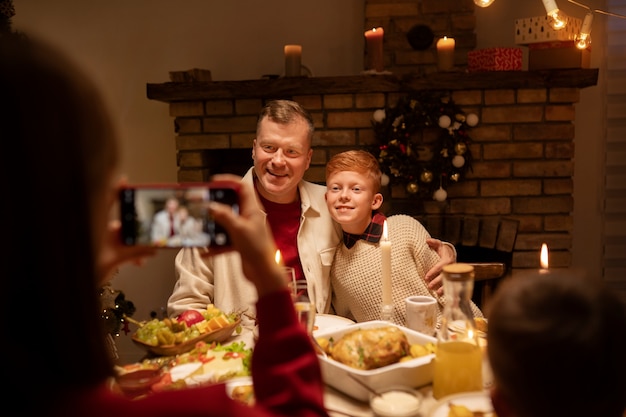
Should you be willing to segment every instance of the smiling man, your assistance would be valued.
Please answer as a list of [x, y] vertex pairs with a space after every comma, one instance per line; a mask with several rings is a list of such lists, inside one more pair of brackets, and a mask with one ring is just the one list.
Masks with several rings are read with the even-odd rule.
[[[313, 152], [312, 145], [314, 123], [310, 114], [296, 102], [289, 100], [275, 100], [267, 103], [260, 112], [252, 152], [254, 165], [244, 176], [243, 181], [253, 184], [285, 265], [293, 267], [298, 280], [306, 280], [309, 293], [314, 295], [317, 313], [329, 313], [331, 308], [330, 269], [336, 248], [341, 239], [341, 229], [331, 218], [325, 203], [326, 187], [303, 180], [304, 175], [310, 164]], [[189, 309], [203, 310], [211, 303], [225, 312], [245, 312], [244, 317], [255, 318], [254, 305], [256, 301], [256, 293], [253, 286], [245, 279], [241, 270], [241, 259], [235, 252], [209, 257], [206, 249], [183, 248], [175, 259], [177, 282], [168, 301], [168, 315], [175, 316]], [[455, 260], [454, 249], [435, 240], [433, 244], [443, 259], [432, 272], [434, 277], [438, 276], [442, 266]], [[437, 287], [441, 285], [435, 278], [432, 284]]]

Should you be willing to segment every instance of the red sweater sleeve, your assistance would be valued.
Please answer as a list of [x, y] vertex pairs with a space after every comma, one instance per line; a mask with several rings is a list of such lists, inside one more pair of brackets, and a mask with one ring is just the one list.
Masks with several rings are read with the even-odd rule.
[[323, 402], [324, 385], [318, 359], [308, 335], [303, 327], [297, 320], [289, 291], [268, 294], [257, 302], [257, 316], [259, 324], [259, 338], [255, 346], [252, 361], [252, 372], [257, 403], [270, 407], [285, 415], [296, 416], [327, 416]]

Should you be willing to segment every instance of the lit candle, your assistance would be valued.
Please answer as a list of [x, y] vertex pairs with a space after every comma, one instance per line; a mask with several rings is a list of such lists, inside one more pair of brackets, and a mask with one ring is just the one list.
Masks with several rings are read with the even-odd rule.
[[387, 221], [385, 219], [383, 226], [383, 233], [380, 242], [382, 265], [382, 302], [383, 306], [393, 304], [392, 297], [391, 265], [391, 242], [388, 237]]
[[286, 275], [287, 283], [292, 292], [292, 295], [296, 296], [295, 295], [296, 288], [295, 271], [293, 267], [285, 266], [283, 264], [281, 251], [278, 249], [275, 253], [275, 261], [277, 265], [281, 266], [283, 270]]
[[384, 68], [383, 53], [383, 43], [384, 31], [382, 27], [374, 28], [365, 32], [366, 44], [367, 42], [368, 69], [373, 69], [377, 72], [382, 72]]
[[547, 244], [543, 243], [541, 248], [540, 257], [540, 268], [541, 266], [540, 273], [543, 274], [547, 273], [549, 272], [548, 267], [549, 269], [549, 260]]
[[437, 57], [438, 69], [441, 71], [451, 71], [454, 67], [455, 40], [451, 38], [445, 36], [437, 41]]
[[285, 76], [290, 77], [301, 76], [301, 65], [302, 45], [284, 45], [285, 65]]

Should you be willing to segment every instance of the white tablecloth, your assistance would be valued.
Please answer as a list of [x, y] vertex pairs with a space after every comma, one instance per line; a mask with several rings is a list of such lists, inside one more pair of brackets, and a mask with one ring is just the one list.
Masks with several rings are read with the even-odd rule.
[[[329, 412], [332, 417], [343, 417], [347, 416], [356, 417], [376, 417], [367, 402], [363, 402], [355, 399], [329, 386], [326, 386], [325, 393], [325, 404]], [[420, 409], [420, 413], [421, 417], [428, 417], [431, 410], [437, 404], [437, 400], [432, 396], [432, 386], [428, 385], [418, 389], [423, 395], [423, 400]], [[255, 332], [254, 328], [244, 326], [241, 333], [235, 336], [226, 343], [238, 342], [242, 341], [246, 343], [246, 346], [253, 347], [255, 343]], [[491, 377], [488, 366], [486, 364], [482, 374], [486, 377], [485, 384], [485, 388], [488, 388], [491, 382]]]
[[[347, 415], [353, 417], [376, 417], [367, 402], [362, 402], [346, 395], [330, 386], [326, 386], [325, 393], [325, 404], [331, 416], [336, 417], [344, 417]], [[432, 397], [432, 387], [429, 385], [418, 390], [424, 395], [422, 404], [420, 408], [422, 417], [427, 417], [429, 410], [436, 404], [436, 400]], [[244, 327], [241, 334], [235, 336], [227, 342], [229, 343], [244, 341], [247, 346], [254, 346], [254, 329], [250, 327]]]

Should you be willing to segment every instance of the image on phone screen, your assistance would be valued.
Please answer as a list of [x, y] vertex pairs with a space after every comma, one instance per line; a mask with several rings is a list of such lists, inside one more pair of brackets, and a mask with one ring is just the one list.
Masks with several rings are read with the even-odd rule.
[[225, 247], [230, 245], [229, 236], [221, 226], [214, 222], [208, 211], [208, 203], [213, 200], [229, 205], [238, 213], [238, 195], [236, 190], [229, 188], [214, 188], [207, 186], [139, 186], [122, 188], [119, 192], [123, 243], [127, 245], [138, 245], [175, 248], [186, 247]]

